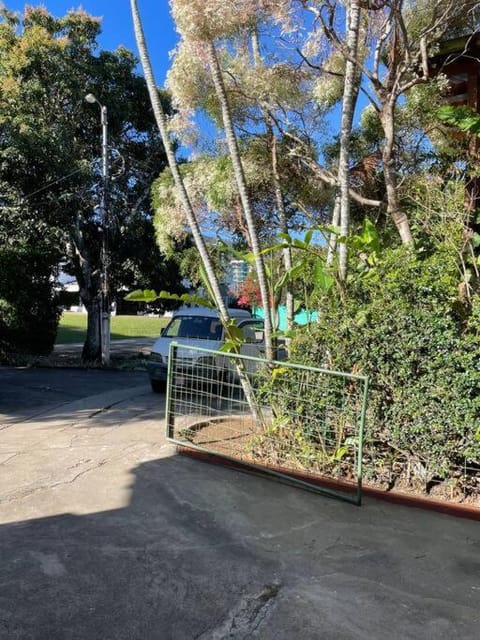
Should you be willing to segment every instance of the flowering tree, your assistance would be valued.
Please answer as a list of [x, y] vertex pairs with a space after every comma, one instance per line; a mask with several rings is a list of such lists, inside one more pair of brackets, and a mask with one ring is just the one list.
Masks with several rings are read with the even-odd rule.
[[[437, 38], [462, 17], [453, 0], [423, 1], [419, 12], [417, 2], [390, 1], [262, 0], [223, 1], [217, 0], [170, 0], [180, 39], [167, 80], [177, 114], [164, 124], [195, 152], [194, 162], [179, 169], [189, 194], [192, 213], [202, 225], [208, 220], [243, 235], [254, 256], [269, 335], [268, 287], [263, 256], [262, 232], [267, 225], [286, 236], [290, 233], [289, 216], [293, 210], [318, 225], [318, 212], [330, 206], [330, 218], [344, 237], [351, 233], [349, 213], [352, 201], [357, 208], [382, 210], [385, 199], [387, 213], [405, 244], [412, 243], [412, 232], [398, 193], [397, 115], [401, 98], [417, 85], [429, 83], [427, 57]], [[384, 192], [372, 196], [354, 176], [351, 146], [351, 133], [360, 93], [372, 103], [383, 136], [381, 157], [371, 155], [369, 169], [383, 182]], [[164, 243], [184, 231], [185, 209], [172, 172], [161, 177], [155, 188], [158, 236]], [[342, 117], [339, 154], [328, 166], [321, 148], [327, 138], [322, 114], [340, 105]], [[346, 279], [347, 245], [343, 240], [339, 245], [340, 278]], [[285, 271], [292, 271], [292, 250], [286, 242], [283, 248]], [[210, 119], [209, 127], [197, 127], [199, 111]], [[336, 239], [333, 233], [327, 262], [333, 263]], [[299, 174], [307, 187], [299, 190]]]
[[252, 307], [257, 307], [261, 305], [261, 295], [258, 283], [252, 275], [248, 275], [245, 280], [239, 288], [237, 304], [241, 307], [251, 308]]

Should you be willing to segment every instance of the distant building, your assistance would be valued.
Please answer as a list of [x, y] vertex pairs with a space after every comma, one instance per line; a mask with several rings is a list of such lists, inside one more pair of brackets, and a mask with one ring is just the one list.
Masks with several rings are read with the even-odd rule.
[[250, 270], [249, 264], [245, 260], [233, 259], [235, 260], [230, 260], [227, 275], [227, 282], [229, 291], [233, 296], [238, 297], [241, 285], [243, 284]]

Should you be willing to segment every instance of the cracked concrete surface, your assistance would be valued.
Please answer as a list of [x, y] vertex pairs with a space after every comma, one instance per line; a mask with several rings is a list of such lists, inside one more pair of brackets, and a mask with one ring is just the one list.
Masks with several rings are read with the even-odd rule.
[[163, 434], [163, 399], [132, 378], [132, 384], [64, 402], [37, 416], [4, 423], [0, 439], [0, 640], [241, 640], [317, 640], [428, 640], [477, 639], [480, 620], [480, 524], [369, 500], [359, 508], [270, 481], [175, 455]]
[[228, 613], [227, 618], [219, 626], [214, 629], [210, 629], [195, 637], [195, 640], [224, 640], [226, 637], [233, 640], [251, 637], [266, 620], [270, 613], [274, 599], [278, 594], [280, 589], [280, 585], [268, 585], [259, 594], [252, 594], [242, 598]]

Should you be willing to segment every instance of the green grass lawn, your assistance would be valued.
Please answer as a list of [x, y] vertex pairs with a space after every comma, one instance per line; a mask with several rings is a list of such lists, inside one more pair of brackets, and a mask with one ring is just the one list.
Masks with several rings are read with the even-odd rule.
[[[155, 317], [139, 316], [111, 316], [111, 340], [116, 340], [132, 338], [150, 338], [155, 339], [159, 334], [162, 327], [166, 325], [168, 319]], [[87, 319], [87, 315], [82, 313], [64, 312], [60, 320], [56, 342], [56, 344], [82, 343], [85, 339]]]

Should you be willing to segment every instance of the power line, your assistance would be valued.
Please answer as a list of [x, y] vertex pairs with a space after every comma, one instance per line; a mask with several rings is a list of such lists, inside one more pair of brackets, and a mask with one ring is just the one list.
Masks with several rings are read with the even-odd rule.
[[[25, 200], [51, 187], [64, 181], [82, 171], [83, 171], [83, 168], [80, 168], [67, 175], [57, 179], [30, 193], [22, 197], [22, 200]], [[120, 153], [119, 157], [122, 161], [122, 172], [124, 167], [124, 160]], [[13, 206], [1, 207], [11, 209], [16, 208], [20, 205]], [[98, 161], [93, 161], [89, 163], [91, 167]]]
[[74, 171], [69, 174], [49, 183], [29, 194], [23, 197], [23, 201], [24, 200], [33, 196], [65, 180], [82, 171], [83, 171], [83, 167]]
[[[35, 195], [44, 191], [60, 183], [81, 172], [84, 168], [81, 168], [74, 171], [69, 174], [49, 183], [34, 191], [20, 198], [20, 203], [30, 198]], [[21, 204], [16, 205], [0, 205], [1, 209], [6, 210], [11, 210], [23, 208]], [[94, 165], [93, 161], [89, 164]]]

